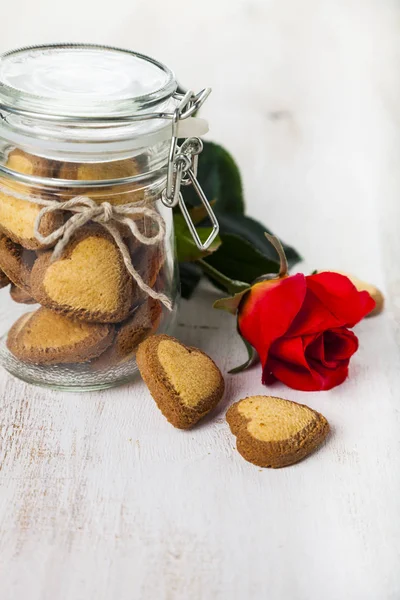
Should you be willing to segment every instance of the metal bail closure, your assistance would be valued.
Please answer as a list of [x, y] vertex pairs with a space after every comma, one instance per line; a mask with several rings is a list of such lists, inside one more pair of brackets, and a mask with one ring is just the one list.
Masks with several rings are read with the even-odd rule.
[[[173, 116], [172, 123], [172, 135], [168, 161], [167, 178], [167, 184], [162, 196], [162, 201], [165, 206], [172, 208], [178, 205], [187, 224], [196, 245], [200, 250], [204, 251], [208, 249], [220, 231], [218, 221], [207, 198], [204, 193], [197, 178], [198, 157], [204, 147], [202, 142], [198, 137], [187, 138], [179, 148], [177, 144], [177, 137], [179, 120], [189, 117], [206, 99], [211, 91], [208, 87], [197, 95], [189, 90], [183, 97]], [[207, 239], [202, 243], [180, 190], [181, 186], [192, 185], [211, 221], [212, 229]]]

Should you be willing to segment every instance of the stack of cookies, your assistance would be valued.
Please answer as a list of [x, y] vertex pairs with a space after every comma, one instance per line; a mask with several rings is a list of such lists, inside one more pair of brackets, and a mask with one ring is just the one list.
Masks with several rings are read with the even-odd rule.
[[[127, 360], [135, 354], [137, 346], [145, 337], [158, 328], [162, 315], [161, 304], [143, 293], [127, 271], [120, 252], [112, 236], [100, 225], [90, 222], [75, 231], [58, 260], [52, 260], [53, 248], [42, 244], [36, 239], [34, 232], [35, 221], [42, 207], [17, 196], [39, 194], [27, 185], [0, 179], [0, 289], [9, 286], [11, 296], [15, 302], [41, 305], [36, 311], [25, 314], [13, 326], [8, 334], [7, 346], [11, 353], [22, 361], [37, 364], [80, 363], [102, 357], [110, 365]], [[7, 168], [26, 175], [81, 180], [114, 179], [137, 174], [137, 166], [133, 159], [102, 164], [90, 164], [62, 163], [33, 156], [17, 149], [8, 153]], [[164, 248], [161, 244], [144, 246], [121, 230], [129, 249], [133, 266], [150, 287], [157, 285], [157, 279], [161, 277], [165, 262]], [[137, 201], [143, 197], [143, 190], [122, 191], [116, 187], [91, 189], [90, 197], [95, 200], [118, 204]], [[40, 234], [48, 236], [63, 224], [66, 213], [47, 213], [41, 221]], [[40, 191], [40, 196], [53, 200], [64, 200], [84, 192], [64, 189]], [[135, 222], [143, 232], [149, 228], [146, 218], [139, 216]]]

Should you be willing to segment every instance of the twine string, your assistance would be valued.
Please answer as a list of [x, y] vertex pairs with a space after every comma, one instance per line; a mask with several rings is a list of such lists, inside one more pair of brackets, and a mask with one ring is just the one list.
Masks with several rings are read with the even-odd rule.
[[[122, 205], [113, 205], [108, 202], [97, 203], [89, 197], [80, 195], [63, 202], [55, 201], [23, 194], [0, 185], [0, 192], [42, 207], [35, 220], [34, 227], [35, 238], [44, 245], [51, 245], [55, 244], [51, 258], [52, 262], [60, 258], [73, 235], [83, 226], [90, 221], [100, 224], [112, 237], [118, 247], [127, 270], [140, 289], [152, 298], [161, 301], [170, 311], [172, 307], [170, 299], [164, 294], [154, 290], [144, 282], [143, 278], [134, 267], [128, 248], [117, 226], [118, 224], [126, 226], [133, 237], [146, 246], [152, 246], [158, 244], [165, 238], [166, 229], [164, 220], [156, 210], [143, 203], [130, 203]], [[45, 215], [54, 213], [60, 211], [67, 211], [73, 213], [59, 228], [46, 235], [40, 234], [40, 226]], [[135, 221], [129, 217], [135, 216], [148, 217], [152, 224], [157, 224], [157, 232], [153, 235], [148, 236], [140, 231]]]

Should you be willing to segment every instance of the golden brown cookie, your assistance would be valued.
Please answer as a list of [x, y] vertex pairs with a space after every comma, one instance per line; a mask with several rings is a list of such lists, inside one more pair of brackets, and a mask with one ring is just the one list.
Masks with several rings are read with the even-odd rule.
[[[165, 263], [165, 252], [164, 245], [160, 243], [152, 245], [145, 245], [135, 238], [127, 227], [123, 226], [120, 230], [130, 255], [133, 266], [144, 282], [146, 284], [153, 289], [155, 289], [155, 283], [159, 273]], [[155, 235], [159, 229], [150, 219], [141, 217], [136, 223], [140, 232], [150, 237]], [[136, 309], [138, 305], [146, 301], [148, 294], [142, 291], [138, 285], [134, 284], [133, 288], [132, 309]], [[164, 292], [165, 290], [159, 290]]]
[[[34, 237], [34, 226], [37, 215], [43, 207], [15, 197], [13, 194], [31, 195], [37, 193], [27, 185], [14, 181], [9, 178], [0, 178], [0, 186], [4, 189], [0, 189], [0, 231], [15, 242], [20, 244], [26, 248], [33, 250], [46, 247]], [[26, 153], [16, 148], [10, 152], [5, 166], [13, 171], [26, 175], [30, 175], [42, 177], [52, 177], [54, 173], [54, 162], [49, 160]], [[45, 214], [41, 221], [40, 232], [45, 237], [62, 225], [64, 216], [60, 213]]]
[[120, 252], [111, 236], [101, 226], [91, 225], [79, 229], [69, 242], [61, 258], [51, 262], [52, 252], [48, 251], [40, 254], [33, 268], [31, 276], [31, 295], [42, 305], [71, 317], [88, 322], [111, 323], [121, 322], [128, 317], [131, 308], [133, 292], [133, 281], [126, 269]]
[[[133, 266], [139, 274], [144, 282], [151, 288], [154, 289], [157, 278], [162, 267], [165, 261], [165, 252], [163, 246], [159, 244], [152, 246], [141, 245], [131, 254]], [[132, 305], [135, 306], [146, 299], [147, 294], [144, 292], [136, 285], [133, 290], [133, 294]]]
[[32, 175], [40, 177], [50, 178], [54, 177], [56, 170], [56, 162], [54, 161], [25, 152], [21, 149], [15, 148], [8, 153], [6, 165], [7, 168], [15, 172], [26, 175]]
[[329, 425], [324, 416], [308, 407], [288, 400], [269, 396], [250, 396], [232, 405], [227, 412], [226, 418], [232, 432], [237, 438], [237, 448], [240, 454], [248, 461], [259, 466], [277, 468], [291, 465], [303, 459], [317, 448], [324, 440], [329, 432]]
[[[134, 158], [105, 162], [89, 163], [61, 163], [58, 173], [58, 178], [66, 180], [81, 181], [99, 181], [128, 178], [140, 174], [140, 167]], [[107, 201], [114, 205], [126, 204], [143, 200], [144, 194], [144, 189], [141, 184], [132, 184], [120, 184], [104, 188], [100, 187], [96, 188], [92, 187], [80, 187], [78, 192], [71, 187], [69, 193], [78, 193], [82, 195], [88, 195], [96, 201], [100, 202]], [[65, 196], [65, 190], [60, 194]]]
[[10, 291], [10, 295], [13, 300], [18, 303], [25, 304], [35, 304], [36, 302], [25, 290], [13, 284], [11, 284]]
[[9, 285], [10, 283], [10, 281], [6, 274], [0, 269], [0, 289], [1, 289]]
[[137, 363], [142, 377], [159, 408], [170, 423], [179, 429], [188, 429], [215, 407], [222, 398], [224, 391], [224, 380], [220, 371], [211, 358], [197, 348], [186, 346], [173, 337], [162, 334], [149, 337], [140, 344], [136, 354]]
[[111, 343], [114, 335], [114, 328], [110, 325], [83, 323], [66, 317], [45, 308], [40, 308], [36, 311], [23, 315], [10, 329], [7, 340], [7, 346], [11, 353], [19, 359], [27, 363], [42, 364], [83, 363], [101, 355]]
[[150, 298], [138, 308], [130, 318], [119, 326], [113, 348], [115, 358], [120, 362], [128, 359], [135, 354], [138, 346], [142, 341], [152, 333], [156, 331], [159, 325], [162, 313], [162, 307], [160, 301]]
[[37, 257], [35, 252], [27, 250], [7, 237], [0, 234], [0, 267], [12, 283], [26, 292], [30, 295], [30, 282], [31, 272]]
[[116, 325], [116, 334], [113, 343], [109, 348], [100, 358], [101, 364], [107, 367], [114, 365], [123, 363], [135, 356], [139, 344], [148, 336], [156, 332], [159, 326], [162, 314], [162, 307], [160, 302], [149, 297], [148, 300], [138, 307], [130, 317], [125, 321]]

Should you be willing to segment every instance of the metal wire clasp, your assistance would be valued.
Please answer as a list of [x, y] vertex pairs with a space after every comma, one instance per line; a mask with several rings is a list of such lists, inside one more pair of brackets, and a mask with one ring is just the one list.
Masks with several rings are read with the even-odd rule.
[[[167, 178], [166, 188], [162, 195], [162, 201], [165, 206], [172, 208], [178, 205], [187, 224], [197, 247], [201, 250], [207, 250], [219, 233], [219, 224], [208, 200], [203, 191], [197, 178], [198, 157], [204, 147], [202, 141], [196, 137], [186, 139], [179, 148], [177, 141], [178, 127], [180, 119], [185, 119], [198, 109], [212, 91], [208, 88], [196, 95], [190, 90], [184, 95], [174, 113], [172, 121], [172, 135], [168, 159]], [[212, 225], [212, 229], [208, 238], [202, 243], [183, 198], [181, 190], [181, 185], [185, 186], [192, 185], [205, 209]]]

